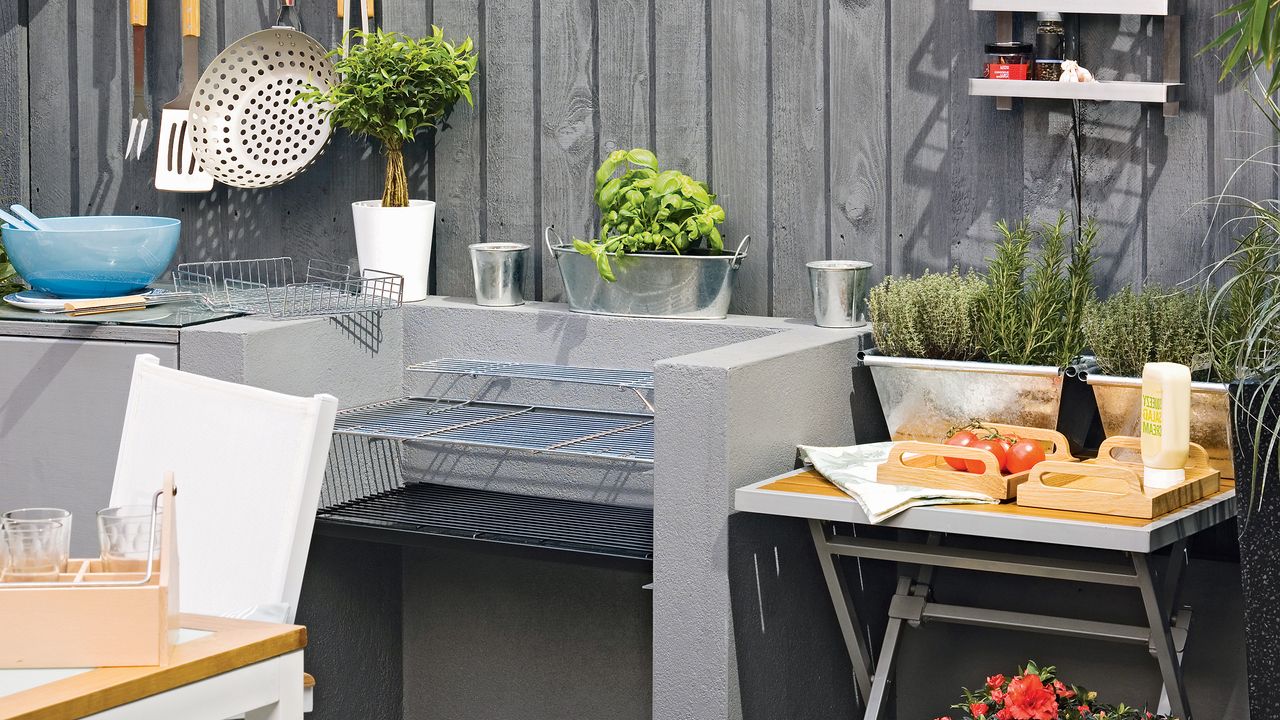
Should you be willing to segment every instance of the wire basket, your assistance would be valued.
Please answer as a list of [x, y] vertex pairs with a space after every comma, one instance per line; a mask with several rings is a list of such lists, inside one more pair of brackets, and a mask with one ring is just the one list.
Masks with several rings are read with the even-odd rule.
[[176, 291], [195, 293], [210, 310], [231, 311], [263, 315], [278, 319], [341, 315], [400, 308], [403, 301], [403, 276], [369, 269], [354, 275], [349, 265], [309, 260], [303, 277], [296, 276], [293, 258], [272, 258], [183, 263], [172, 273]]

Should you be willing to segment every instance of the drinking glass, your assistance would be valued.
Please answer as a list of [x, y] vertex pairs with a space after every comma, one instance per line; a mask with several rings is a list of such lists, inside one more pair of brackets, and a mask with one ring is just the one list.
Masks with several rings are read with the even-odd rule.
[[103, 509], [97, 512], [100, 545], [103, 570], [107, 572], [146, 572], [148, 556], [154, 561], [159, 558], [162, 512], [158, 509], [153, 522], [151, 505], [130, 505]]
[[66, 509], [42, 507], [43, 508], [26, 508], [13, 510], [0, 514], [0, 525], [5, 526], [16, 525], [28, 522], [53, 520], [61, 524], [60, 536], [61, 560], [59, 568], [61, 572], [67, 572], [67, 563], [70, 553], [70, 547], [72, 527], [72, 513]]
[[31, 520], [13, 524], [7, 524], [2, 528], [7, 554], [4, 566], [0, 571], [0, 582], [52, 582], [57, 580], [64, 560], [62, 553], [62, 523], [52, 520]]

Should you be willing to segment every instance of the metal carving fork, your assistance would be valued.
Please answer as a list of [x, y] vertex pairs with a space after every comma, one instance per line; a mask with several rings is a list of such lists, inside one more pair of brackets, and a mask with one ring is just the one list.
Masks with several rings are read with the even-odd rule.
[[147, 0], [129, 0], [129, 16], [132, 29], [133, 51], [133, 105], [125, 156], [140, 160], [145, 146], [150, 116], [144, 93], [145, 67], [145, 39], [148, 7]]

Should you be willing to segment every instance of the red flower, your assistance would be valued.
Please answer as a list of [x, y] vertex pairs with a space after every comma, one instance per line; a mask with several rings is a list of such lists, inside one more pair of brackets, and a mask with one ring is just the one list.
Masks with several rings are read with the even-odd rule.
[[1074, 697], [1076, 693], [1060, 681], [1055, 679], [1053, 683], [1054, 692], [1058, 695], [1064, 698], [1070, 698]]
[[1004, 703], [1006, 695], [1004, 691], [999, 689], [995, 689], [991, 691], [991, 697], [994, 702], [999, 703]]
[[986, 679], [987, 687], [993, 690], [1002, 687], [1005, 681], [1003, 674], [999, 674], [992, 676], [988, 676]]
[[970, 713], [975, 718], [979, 718], [984, 716], [988, 713], [989, 709], [987, 704], [979, 702], [975, 702], [970, 704]]
[[951, 718], [944, 716], [945, 717], [941, 717], [934, 719], [937, 720], [951, 720]]
[[1006, 706], [1011, 711], [1012, 720], [1056, 720], [1058, 713], [1057, 700], [1051, 691], [1045, 687], [1037, 675], [1027, 674], [1011, 680], [1006, 697]]
[[1013, 716], [1011, 711], [1006, 708], [998, 711], [995, 716], [996, 720], [1013, 720]]
[[1077, 706], [1077, 711], [1083, 715], [1089, 711], [1089, 707], [1084, 704]]

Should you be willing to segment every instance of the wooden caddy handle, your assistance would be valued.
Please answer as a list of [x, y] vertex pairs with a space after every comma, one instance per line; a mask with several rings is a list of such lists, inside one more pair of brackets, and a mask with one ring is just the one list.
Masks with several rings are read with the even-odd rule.
[[1067, 460], [1072, 459], [1069, 442], [1065, 435], [1055, 430], [1040, 428], [994, 423], [984, 423], [983, 426], [993, 429], [1003, 435], [1011, 435], [1023, 439], [1038, 441], [1044, 447], [1047, 460]]
[[[1067, 484], [1067, 478], [1084, 476], [1108, 479], [1121, 483], [1121, 489], [1104, 492], [1124, 493], [1128, 492], [1143, 493], [1143, 487], [1141, 477], [1131, 469], [1119, 465], [1089, 464], [1052, 460], [1046, 460], [1034, 466], [1030, 472], [1027, 483], [1038, 484], [1048, 487], [1060, 487]], [[1047, 475], [1051, 481], [1044, 481]]]
[[1003, 479], [999, 466], [999, 462], [992, 453], [982, 449], [962, 446], [952, 446], [908, 440], [894, 443], [891, 449], [887, 462], [899, 465], [904, 465], [904, 455], [908, 453], [935, 457], [982, 461], [984, 465], [984, 472], [980, 475], [988, 475]]
[[[1124, 461], [1115, 457], [1114, 452], [1119, 449], [1141, 452], [1141, 442], [1140, 438], [1129, 436], [1113, 436], [1105, 439], [1098, 449], [1098, 460], [1112, 465], [1133, 466], [1140, 466], [1141, 462]], [[1203, 446], [1195, 443], [1189, 443], [1188, 468], [1211, 468], [1208, 452]]]

